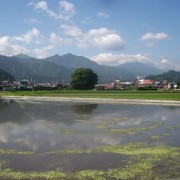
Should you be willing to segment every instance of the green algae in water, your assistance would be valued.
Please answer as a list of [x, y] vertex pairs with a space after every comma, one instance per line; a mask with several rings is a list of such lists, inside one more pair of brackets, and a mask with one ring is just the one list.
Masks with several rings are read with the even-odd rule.
[[180, 124], [176, 124], [178, 125], [172, 125], [167, 128], [167, 130], [173, 130], [177, 128], [180, 128]]
[[[132, 143], [119, 146], [102, 146], [92, 149], [78, 149], [59, 151], [46, 153], [43, 155], [47, 156], [53, 153], [59, 154], [58, 153], [70, 154], [91, 153], [115, 153], [120, 155], [127, 155], [127, 157], [131, 157], [124, 166], [125, 167], [103, 170], [98, 170], [92, 169], [75, 172], [65, 172], [60, 168], [53, 171], [41, 172], [15, 172], [15, 170], [6, 168], [6, 163], [1, 161], [0, 177], [8, 179], [18, 180], [25, 179], [63, 179], [68, 180], [72, 179], [83, 180], [85, 179], [90, 180], [120, 179], [128, 180], [132, 180], [136, 179], [141, 180], [149, 180], [156, 179], [158, 180], [172, 178], [180, 178], [180, 166], [179, 168], [180, 160], [180, 148], [170, 147], [165, 145], [155, 146], [150, 146], [145, 143]], [[170, 170], [167, 171], [168, 167]]]
[[163, 137], [168, 136], [171, 134], [169, 133], [162, 133], [164, 134], [154, 135], [150, 137], [153, 139], [159, 139]]
[[32, 155], [35, 153], [28, 151], [19, 151], [19, 152], [15, 150], [14, 150], [0, 149], [0, 155], [16, 155], [14, 154], [19, 155]]
[[133, 135], [138, 132], [140, 131], [151, 130], [157, 129], [164, 125], [164, 122], [159, 122], [161, 123], [157, 123], [156, 125], [148, 127], [133, 128], [119, 129], [111, 129], [108, 131], [115, 133], [119, 133]]
[[96, 126], [98, 128], [107, 128], [111, 126], [121, 122], [129, 120], [126, 118], [113, 118], [109, 120]]

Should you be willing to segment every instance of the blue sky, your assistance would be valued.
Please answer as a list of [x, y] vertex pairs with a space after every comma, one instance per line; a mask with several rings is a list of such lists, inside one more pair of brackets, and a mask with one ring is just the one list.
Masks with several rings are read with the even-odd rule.
[[42, 58], [57, 54], [62, 55], [68, 53], [87, 57], [101, 64], [114, 66], [120, 64], [128, 62], [138, 62], [151, 63], [161, 68], [168, 69], [173, 69], [180, 70], [180, 65], [179, 61], [180, 57], [180, 20], [180, 0], [7, 0], [5, 1], [0, 1], [0, 54], [10, 56], [22, 53], [35, 57]]

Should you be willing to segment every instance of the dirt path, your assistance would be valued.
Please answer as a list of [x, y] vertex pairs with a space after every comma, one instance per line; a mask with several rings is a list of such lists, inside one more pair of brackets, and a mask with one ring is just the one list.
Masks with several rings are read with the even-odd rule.
[[180, 101], [164, 100], [147, 100], [129, 99], [119, 99], [101, 98], [77, 98], [59, 97], [47, 97], [23, 96], [3, 96], [0, 98], [4, 99], [21, 100], [45, 101], [71, 101], [78, 102], [101, 103], [119, 104], [139, 104], [162, 105], [180, 106]]

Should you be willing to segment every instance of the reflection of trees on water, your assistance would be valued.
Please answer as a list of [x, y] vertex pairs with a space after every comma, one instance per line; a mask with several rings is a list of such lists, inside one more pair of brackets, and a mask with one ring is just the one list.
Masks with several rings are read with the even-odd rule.
[[16, 101], [12, 100], [4, 99], [0, 99], [0, 123], [11, 122], [17, 123], [22, 124], [20, 123], [25, 123], [25, 121], [30, 121], [31, 119], [23, 110]]
[[87, 114], [91, 114], [98, 106], [98, 104], [74, 104], [76, 105], [72, 105], [71, 107], [74, 111], [76, 114], [82, 115]]
[[0, 99], [0, 110], [5, 108], [10, 104], [11, 104], [15, 101], [12, 100]]

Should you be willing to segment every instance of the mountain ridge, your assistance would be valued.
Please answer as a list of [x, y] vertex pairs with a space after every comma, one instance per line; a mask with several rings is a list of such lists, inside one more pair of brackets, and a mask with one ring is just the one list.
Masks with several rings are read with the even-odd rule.
[[89, 68], [93, 70], [97, 74], [99, 79], [98, 83], [104, 83], [111, 82], [115, 79], [119, 79], [123, 81], [131, 81], [135, 79], [137, 75], [144, 76], [151, 74], [151, 72], [156, 72], [156, 74], [163, 72], [160, 69], [140, 63], [137, 65], [144, 68], [135, 68], [136, 63], [132, 64], [128, 66], [128, 64], [124, 65], [112, 66], [101, 65], [85, 57], [81, 56], [74, 55], [70, 53], [61, 56], [57, 54], [43, 59], [39, 59], [35, 58], [22, 54], [15, 56], [7, 57], [9, 56], [4, 56], [0, 55], [0, 68], [5, 71], [13, 75], [16, 79], [28, 78], [32, 78], [38, 81], [53, 81], [53, 80], [70, 82], [72, 72], [76, 69], [80, 67]]
[[172, 70], [167, 71], [169, 72], [165, 72], [161, 74], [148, 76], [147, 75], [146, 79], [152, 79], [157, 80], [161, 82], [165, 80], [167, 80], [171, 82], [180, 82], [180, 72]]
[[14, 77], [8, 73], [0, 69], [0, 81], [8, 80], [12, 81], [10, 80], [14, 80]]

